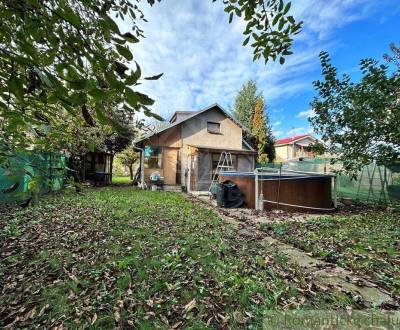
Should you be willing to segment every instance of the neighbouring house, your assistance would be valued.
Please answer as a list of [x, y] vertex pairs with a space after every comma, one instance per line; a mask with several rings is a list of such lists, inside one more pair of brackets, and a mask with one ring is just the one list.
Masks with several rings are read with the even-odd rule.
[[305, 158], [315, 158], [316, 154], [311, 150], [311, 145], [317, 141], [316, 138], [309, 134], [300, 135], [281, 139], [280, 139], [275, 142], [276, 160], [274, 161], [281, 162], [292, 160], [301, 160]]
[[146, 136], [135, 143], [136, 147], [144, 149], [144, 171], [145, 181], [148, 182], [150, 174], [157, 171], [163, 176], [166, 185], [179, 185], [193, 191], [208, 191], [222, 151], [231, 152], [234, 171], [253, 171], [255, 166], [255, 158], [256, 152], [243, 138], [243, 131], [248, 131], [217, 103], [199, 111], [178, 111], [173, 114], [168, 125]]

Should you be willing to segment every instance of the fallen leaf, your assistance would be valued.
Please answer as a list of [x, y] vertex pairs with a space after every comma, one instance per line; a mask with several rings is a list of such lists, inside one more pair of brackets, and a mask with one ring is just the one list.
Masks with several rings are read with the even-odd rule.
[[115, 310], [114, 313], [114, 318], [117, 323], [119, 323], [120, 319], [120, 314], [118, 310]]
[[97, 318], [97, 313], [95, 313], [92, 318], [91, 321], [91, 325], [92, 325], [96, 322]]
[[180, 321], [178, 322], [176, 322], [173, 326], [172, 324], [172, 329], [176, 329], [184, 322]]
[[191, 300], [186, 306], [185, 304], [184, 311], [186, 313], [187, 313], [191, 311], [192, 309], [196, 307], [196, 300], [195, 299]]

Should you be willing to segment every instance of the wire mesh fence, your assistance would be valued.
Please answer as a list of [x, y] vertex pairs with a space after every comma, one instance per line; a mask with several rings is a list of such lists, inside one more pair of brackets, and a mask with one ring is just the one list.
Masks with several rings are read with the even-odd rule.
[[67, 174], [67, 168], [66, 164], [67, 160], [65, 156], [41, 153], [34, 151], [23, 151], [15, 154], [7, 158], [6, 162], [0, 166], [0, 204], [6, 204], [25, 201], [29, 199], [34, 194], [42, 194], [51, 191], [59, 190], [64, 187]]
[[[355, 179], [345, 174], [337, 173], [337, 193], [339, 198], [350, 198], [366, 202], [373, 202], [396, 203], [400, 203], [400, 162], [389, 166], [384, 166], [373, 163], [363, 167]], [[294, 161], [290, 161], [282, 163], [272, 163], [258, 164], [259, 167], [263, 167], [279, 169], [279, 168], [291, 170], [320, 173], [338, 172], [341, 168], [340, 162], [332, 165], [329, 159], [311, 159], [313, 160]]]

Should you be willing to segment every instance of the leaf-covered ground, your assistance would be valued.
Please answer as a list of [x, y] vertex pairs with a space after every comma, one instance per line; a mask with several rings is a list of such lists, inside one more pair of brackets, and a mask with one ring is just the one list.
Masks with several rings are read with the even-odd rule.
[[380, 211], [379, 212], [348, 216], [328, 216], [310, 219], [306, 222], [297, 222], [274, 224], [263, 228], [267, 231], [295, 246], [312, 253], [313, 256], [321, 257], [326, 260], [352, 270], [369, 278], [378, 285], [385, 288], [394, 295], [400, 296], [400, 214]]
[[257, 237], [241, 236], [238, 230], [226, 224], [211, 211], [194, 204], [180, 194], [134, 190], [130, 187], [109, 187], [87, 190], [84, 195], [59, 195], [47, 198], [34, 208], [1, 210], [0, 229], [0, 326], [13, 328], [88, 327], [109, 329], [114, 327], [147, 329], [155, 327], [197, 329], [222, 327], [239, 328], [262, 328], [263, 312], [269, 309], [295, 308], [313, 308], [330, 309], [356, 305], [346, 294], [324, 288], [318, 288], [311, 277], [288, 263], [278, 252], [266, 254]]

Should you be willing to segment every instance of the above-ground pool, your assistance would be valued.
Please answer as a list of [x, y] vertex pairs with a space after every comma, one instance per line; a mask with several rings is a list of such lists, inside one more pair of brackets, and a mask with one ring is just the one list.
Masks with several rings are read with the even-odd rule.
[[[262, 192], [264, 202], [263, 209], [280, 209], [294, 211], [323, 212], [335, 210], [332, 200], [332, 180], [333, 176], [328, 175], [324, 175], [296, 173], [285, 173], [280, 175], [275, 173], [263, 173], [258, 175], [258, 195]], [[256, 192], [255, 178], [255, 174], [251, 172], [221, 172], [219, 176], [219, 181], [223, 182], [228, 180], [234, 182], [245, 196], [245, 206], [249, 208], [256, 208], [256, 200], [255, 196]]]

